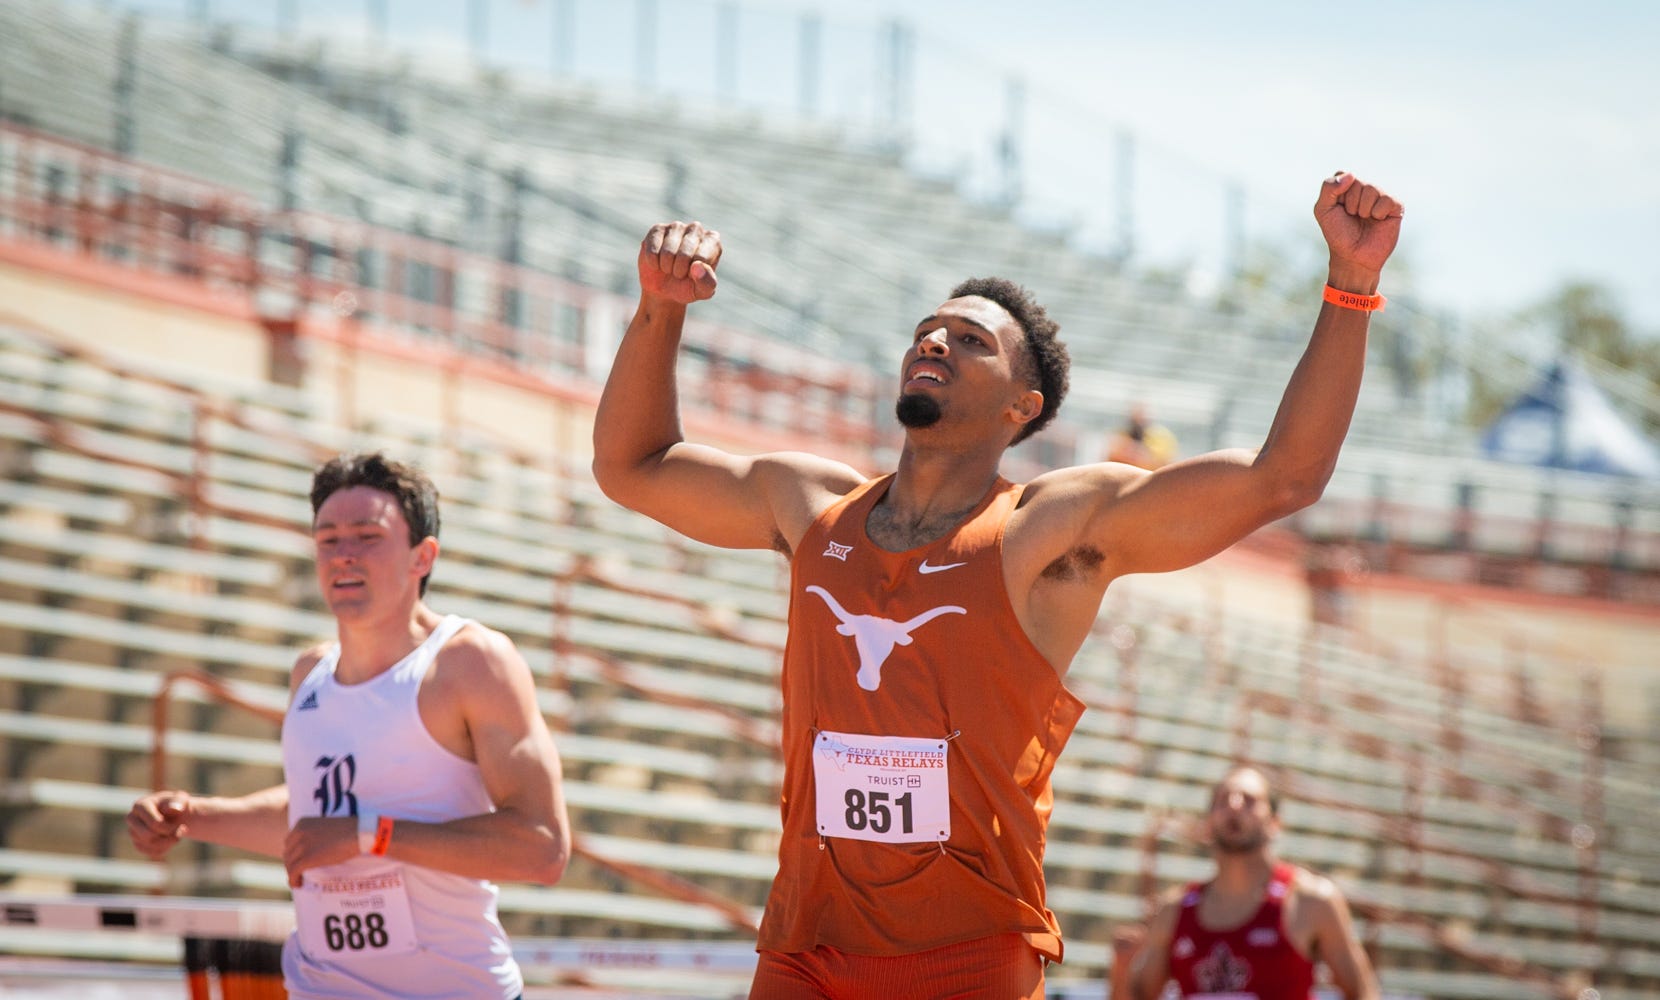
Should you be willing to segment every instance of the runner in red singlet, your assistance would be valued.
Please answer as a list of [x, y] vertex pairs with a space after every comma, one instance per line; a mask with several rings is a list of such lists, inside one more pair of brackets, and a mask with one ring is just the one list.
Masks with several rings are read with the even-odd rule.
[[1311, 1000], [1316, 962], [1324, 962], [1345, 1000], [1377, 1000], [1380, 992], [1368, 959], [1354, 936], [1348, 907], [1340, 891], [1327, 879], [1276, 859], [1271, 844], [1279, 832], [1278, 801], [1262, 772], [1244, 766], [1230, 771], [1215, 788], [1206, 822], [1217, 862], [1217, 875], [1208, 883], [1193, 883], [1167, 901], [1156, 916], [1126, 976], [1115, 967], [1113, 1000], [1156, 1000], [1168, 980], [1174, 980], [1184, 997], [1208, 1000]]
[[1317, 498], [1334, 467], [1358, 392], [1381, 269], [1399, 238], [1402, 206], [1375, 187], [1343, 172], [1323, 182], [1314, 210], [1329, 251], [1328, 292], [1262, 448], [1219, 451], [1148, 470], [1111, 462], [1057, 469], [1019, 485], [998, 474], [1003, 453], [1051, 420], [1067, 387], [1067, 359], [1054, 322], [1023, 287], [997, 277], [965, 281], [895, 345], [899, 396], [895, 414], [907, 430], [896, 471], [875, 476], [803, 451], [741, 456], [683, 440], [675, 369], [688, 306], [716, 294], [720, 236], [697, 223], [664, 223], [650, 229], [636, 258], [642, 298], [620, 346], [594, 420], [594, 473], [606, 495], [695, 539], [725, 547], [775, 549], [792, 562], [788, 638], [782, 667], [784, 772], [779, 867], [761, 925], [752, 1000], [992, 998], [1041, 997], [1045, 962], [1062, 957], [1061, 931], [1045, 899], [1043, 852], [1053, 796], [1049, 775], [1083, 707], [1062, 682], [1095, 620], [1106, 588], [1119, 576], [1189, 567]]

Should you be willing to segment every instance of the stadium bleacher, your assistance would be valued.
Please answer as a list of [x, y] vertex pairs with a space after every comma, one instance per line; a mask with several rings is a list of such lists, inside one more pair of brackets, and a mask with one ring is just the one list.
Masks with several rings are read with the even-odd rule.
[[[0, 877], [9, 887], [283, 897], [280, 865], [204, 847], [163, 868], [135, 859], [119, 820], [149, 782], [151, 708], [167, 672], [190, 669], [228, 681], [250, 702], [280, 707], [294, 652], [330, 631], [312, 587], [304, 485], [318, 458], [347, 447], [381, 446], [433, 468], [445, 499], [444, 559], [432, 583], [434, 607], [478, 617], [513, 636], [531, 664], [567, 767], [567, 796], [587, 850], [557, 890], [508, 886], [501, 900], [511, 931], [543, 935], [742, 940], [730, 919], [694, 901], [642, 890], [603, 862], [662, 870], [756, 911], [776, 865], [778, 768], [775, 748], [786, 579], [774, 555], [697, 547], [607, 502], [572, 455], [531, 455], [499, 435], [319, 407], [326, 388], [217, 380], [86, 347], [100, 331], [78, 331], [73, 344], [0, 320], [0, 733], [8, 766], [0, 795]], [[892, 154], [855, 149], [817, 129], [783, 130], [499, 76], [451, 75], [392, 56], [231, 33], [212, 38], [144, 21], [133, 155], [190, 174], [177, 185], [366, 221], [494, 257], [513, 239], [513, 264], [609, 292], [625, 286], [639, 229], [656, 217], [697, 212], [740, 247], [715, 307], [739, 362], [815, 366], [826, 356], [886, 369], [893, 324], [926, 309], [970, 268], [999, 270], [1035, 286], [1068, 325], [1079, 414], [1101, 420], [1150, 393], [1186, 442], [1242, 445], [1264, 429], [1307, 322], [1272, 302], [1228, 312], [1138, 280], [905, 171]], [[1535, 655], [1542, 696], [1523, 700], [1514, 663], [1458, 647], [1442, 662], [1336, 626], [1290, 627], [1152, 595], [1126, 580], [1114, 593], [1070, 680], [1091, 706], [1054, 775], [1057, 800], [1048, 853], [1051, 899], [1070, 941], [1059, 987], [1102, 978], [1112, 926], [1141, 918], [1147, 889], [1204, 875], [1203, 853], [1172, 817], [1196, 812], [1227, 761], [1243, 756], [1276, 768], [1288, 790], [1286, 854], [1332, 873], [1349, 889], [1390, 991], [1436, 998], [1563, 995], [1540, 983], [1595, 985], [1602, 998], [1660, 997], [1660, 848], [1651, 835], [1660, 747], [1651, 725], [1617, 725], [1580, 701], [1579, 663]], [[1536, 555], [1542, 536], [1563, 563], [1660, 570], [1660, 497], [1632, 486], [1625, 546], [1614, 542], [1623, 515], [1602, 481], [1477, 462], [1467, 435], [1400, 422], [1388, 383], [1370, 386], [1329, 500], [1301, 517], [1305, 535], [1348, 539], [1386, 503], [1412, 514], [1386, 521], [1398, 541], [1450, 548], [1467, 499], [1474, 531], [1461, 544], [1500, 554]], [[111, 74], [125, 28], [118, 17], [46, 0], [0, 4], [0, 115], [72, 141], [107, 147], [118, 126]], [[203, 791], [244, 791], [278, 779], [273, 726], [183, 687], [168, 741], [172, 777]], [[39, 162], [0, 141], [0, 198], [51, 175], [61, 196], [150, 170], [121, 160]], [[355, 262], [367, 320], [397, 318], [373, 299], [411, 259], [365, 252]], [[73, 248], [75, 230], [0, 210], [0, 237]], [[450, 352], [482, 350], [434, 317], [403, 318]], [[579, 352], [548, 364], [578, 381], [609, 361]], [[303, 136], [292, 177], [282, 178], [285, 137]], [[398, 129], [367, 93], [392, 96]], [[1544, 537], [1538, 516], [1543, 495], [1556, 497]], [[284, 232], [333, 233], [320, 217]], [[495, 209], [520, 198], [513, 227]], [[53, 72], [71, 57], [87, 74]]]
[[[1079, 427], [1111, 426], [1136, 399], [1171, 400], [1160, 416], [1190, 448], [1256, 444], [1302, 343], [1303, 311], [1267, 300], [1219, 309], [1132, 277], [905, 172], [892, 153], [850, 150], [822, 126], [775, 133], [742, 116], [699, 116], [644, 101], [623, 101], [499, 73], [448, 72], [392, 52], [222, 30], [205, 45], [193, 28], [143, 21], [137, 102], [148, 124], [133, 139], [137, 156], [227, 185], [265, 204], [283, 203], [279, 164], [284, 130], [305, 136], [293, 169], [300, 207], [383, 224], [493, 255], [512, 244], [511, 259], [603, 288], [627, 287], [633, 243], [648, 220], [692, 212], [719, 226], [736, 253], [708, 315], [747, 329], [784, 333], [819, 354], [887, 367], [897, 323], [920, 313], [970, 270], [1003, 272], [1036, 288], [1063, 322], [1079, 368], [1069, 423]], [[1352, 532], [1359, 506], [1376, 499], [1440, 512], [1456, 509], [1460, 489], [1491, 513], [1534, 519], [1544, 495], [1562, 495], [1561, 528], [1593, 564], [1606, 560], [1618, 511], [1600, 482], [1516, 470], [1476, 458], [1474, 435], [1402, 404], [1413, 387], [1393, 383], [1390, 365], [1379, 363], [1364, 390], [1342, 469], [1328, 491], [1325, 522]], [[92, 144], [106, 144], [113, 133], [110, 81], [89, 79], [67, 94], [49, 72], [63, 50], [110, 52], [123, 29], [116, 19], [46, 0], [8, 5], [8, 114]], [[1634, 486], [1632, 535], [1650, 537], [1659, 529], [1652, 488]], [[386, 280], [395, 263], [370, 254], [360, 261], [366, 281]], [[385, 127], [385, 100], [399, 102], [399, 132]], [[202, 135], [207, 149], [173, 147], [180, 134]], [[1502, 532], [1473, 542], [1513, 548], [1521, 543]], [[790, 211], [791, 205], [838, 206], [834, 211]], [[1660, 555], [1648, 544], [1641, 556], [1651, 568]], [[1172, 382], [1199, 388], [1199, 395], [1170, 391]], [[215, 82], [180, 88], [173, 78]], [[236, 143], [205, 141], [229, 133]]]
[[[1483, 691], [1478, 663], [1456, 720], [1464, 752], [1413, 775], [1404, 762], [1437, 750], [1445, 693], [1425, 666], [1392, 662], [1334, 630], [1313, 637], [1248, 622], [1214, 643], [1190, 609], [1131, 596], [1115, 601], [1073, 675], [1093, 704], [1054, 776], [1058, 799], [1049, 858], [1052, 898], [1073, 943], [1059, 977], [1100, 975], [1109, 926], [1141, 914], [1142, 838], [1157, 814], [1198, 810], [1208, 784], [1248, 737], [1247, 754], [1285, 773], [1292, 802], [1286, 852], [1337, 874], [1357, 901], [1469, 927], [1470, 941], [1562, 974], [1588, 967], [1586, 944], [1541, 947], [1541, 940], [1578, 939], [1586, 856], [1571, 840], [1583, 795], [1575, 730], [1556, 721], [1530, 722], [1506, 712], [1501, 687]], [[304, 447], [274, 448], [256, 458], [244, 434], [192, 432], [189, 416], [212, 387], [146, 392], [146, 417], [123, 422], [122, 383], [83, 352], [58, 355], [28, 331], [4, 330], [1, 376], [38, 419], [9, 426], [3, 444], [17, 475], [0, 512], [0, 608], [16, 645], [0, 658], [10, 775], [3, 802], [6, 870], [85, 891], [157, 886], [202, 893], [280, 895], [280, 867], [207, 849], [162, 877], [144, 872], [112, 827], [144, 785], [150, 738], [146, 718], [163, 670], [192, 667], [233, 679], [261, 704], [281, 705], [288, 658], [329, 626], [305, 587]], [[432, 587], [435, 607], [481, 616], [513, 635], [547, 685], [541, 696], [566, 761], [571, 807], [593, 850], [630, 864], [657, 866], [755, 908], [773, 871], [778, 771], [771, 745], [783, 598], [770, 555], [708, 550], [693, 593], [682, 592], [662, 530], [594, 499], [563, 505], [582, 530], [549, 515], [548, 492], [580, 498], [593, 487], [558, 483], [544, 469], [509, 467], [446, 479], [445, 559]], [[1645, 831], [1655, 797], [1642, 765], [1603, 760], [1604, 826], [1595, 858], [1596, 966], [1614, 970], [1657, 943], [1660, 855]], [[687, 902], [625, 892], [602, 871], [579, 868], [557, 892], [515, 886], [502, 897], [510, 921], [526, 932], [639, 936], [727, 934], [722, 920]], [[195, 707], [168, 735], [174, 773], [208, 789], [255, 787], [277, 776], [273, 727], [185, 695]], [[203, 467], [220, 511], [202, 538], [145, 531], [158, 520], [136, 514], [173, 496], [154, 482], [113, 476], [96, 495], [76, 447], [125, 455], [164, 478]], [[1391, 987], [1438, 996], [1479, 995], [1482, 973], [1450, 969], [1423, 935], [1381, 924], [1377, 938]], [[1164, 834], [1153, 871], [1161, 882], [1195, 877], [1205, 865], [1189, 842]], [[242, 400], [242, 421], [283, 421], [300, 438], [313, 430], [292, 415]], [[1289, 695], [1313, 678], [1320, 708], [1286, 711]], [[1415, 780], [1421, 800], [1411, 841], [1398, 831]], [[431, 444], [383, 435], [373, 443], [430, 454]], [[341, 440], [338, 429], [315, 426], [317, 448]], [[209, 460], [193, 466], [188, 451], [210, 440]]]

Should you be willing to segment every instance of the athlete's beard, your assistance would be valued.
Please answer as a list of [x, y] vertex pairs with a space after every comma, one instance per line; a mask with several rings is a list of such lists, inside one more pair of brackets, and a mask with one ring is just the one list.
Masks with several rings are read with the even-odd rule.
[[942, 413], [939, 403], [933, 397], [920, 393], [900, 395], [896, 405], [896, 417], [904, 427], [915, 429], [930, 427], [941, 419]]
[[1255, 853], [1267, 843], [1268, 837], [1266, 831], [1258, 830], [1240, 833], [1232, 837], [1221, 833], [1213, 833], [1212, 839], [1214, 847], [1222, 853], [1232, 855], [1242, 855]]

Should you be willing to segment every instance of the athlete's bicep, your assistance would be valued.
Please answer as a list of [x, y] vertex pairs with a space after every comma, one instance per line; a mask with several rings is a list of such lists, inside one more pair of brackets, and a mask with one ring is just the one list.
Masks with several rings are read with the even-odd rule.
[[1091, 542], [1111, 557], [1114, 575], [1172, 571], [1197, 564], [1227, 548], [1287, 510], [1254, 464], [1254, 452], [1237, 448], [1196, 456], [1155, 470], [1124, 476], [1116, 492], [1100, 497], [1086, 533]]
[[561, 760], [536, 700], [534, 680], [528, 666], [509, 640], [495, 632], [476, 639], [478, 661], [471, 671], [464, 709], [476, 764], [494, 806], [518, 810], [538, 824], [563, 825]]
[[681, 442], [641, 466], [620, 485], [617, 477], [602, 478], [602, 484], [613, 499], [695, 540], [720, 547], [773, 549], [793, 544], [812, 517], [803, 518], [814, 492], [825, 489], [842, 494], [863, 478], [846, 465], [804, 453], [782, 452], [745, 457], [707, 446]]
[[1379, 987], [1369, 959], [1354, 930], [1350, 910], [1342, 894], [1333, 887], [1316, 901], [1316, 954], [1324, 960], [1335, 984], [1346, 1000], [1375, 1000], [1379, 995]]

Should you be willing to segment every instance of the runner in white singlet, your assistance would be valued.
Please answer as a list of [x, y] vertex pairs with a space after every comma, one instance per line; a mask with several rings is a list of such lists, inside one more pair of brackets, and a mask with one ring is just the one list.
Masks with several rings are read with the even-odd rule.
[[374, 454], [338, 457], [317, 470], [312, 490], [318, 583], [338, 625], [338, 639], [302, 653], [292, 672], [290, 704], [283, 727], [284, 784], [239, 797], [198, 796], [172, 789], [136, 801], [127, 819], [137, 849], [157, 860], [185, 836], [282, 858], [294, 893], [298, 929], [283, 949], [284, 982], [291, 998], [514, 998], [524, 985], [496, 912], [496, 880], [557, 883], [569, 857], [570, 835], [559, 758], [537, 704], [530, 670], [507, 637], [465, 619], [441, 616], [424, 604], [426, 582], [439, 552], [437, 492], [421, 471]]

